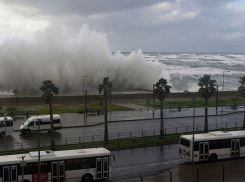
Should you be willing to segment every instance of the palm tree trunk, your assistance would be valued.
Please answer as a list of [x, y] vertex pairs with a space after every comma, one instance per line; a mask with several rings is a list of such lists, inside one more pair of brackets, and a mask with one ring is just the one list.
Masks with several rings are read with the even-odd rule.
[[105, 106], [105, 112], [104, 116], [105, 124], [104, 137], [104, 141], [107, 145], [108, 143], [108, 128], [107, 113], [107, 90], [105, 86], [104, 92]]
[[54, 150], [55, 150], [55, 144], [54, 133], [53, 118], [52, 107], [52, 103], [49, 103], [50, 113], [51, 127], [51, 149]]
[[161, 121], [160, 132], [160, 136], [163, 137], [164, 135], [164, 129], [163, 116], [163, 100], [161, 100], [160, 103], [161, 103], [160, 108], [160, 115]]
[[205, 125], [204, 132], [207, 133], [208, 133], [208, 99], [205, 99]]

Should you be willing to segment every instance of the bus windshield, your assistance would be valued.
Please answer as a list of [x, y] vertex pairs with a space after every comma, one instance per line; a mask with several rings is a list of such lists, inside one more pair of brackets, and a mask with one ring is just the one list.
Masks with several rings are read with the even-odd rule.
[[189, 147], [190, 143], [191, 142], [183, 138], [180, 139], [180, 144], [184, 146]]
[[22, 125], [27, 126], [29, 126], [27, 125], [31, 122], [28, 120]]

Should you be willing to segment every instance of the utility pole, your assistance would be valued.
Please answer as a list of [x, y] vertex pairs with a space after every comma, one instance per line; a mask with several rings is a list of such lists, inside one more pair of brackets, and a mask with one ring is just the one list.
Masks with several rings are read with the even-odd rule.
[[5, 154], [6, 152], [6, 128], [7, 116], [6, 118], [7, 114], [4, 114], [4, 118], [5, 128], [5, 135], [4, 133], [5, 141]]
[[153, 104], [154, 102], [154, 92], [155, 84], [153, 84]]
[[87, 90], [85, 90], [85, 112], [86, 118], [85, 116], [86, 120], [85, 118], [85, 123], [87, 123]]
[[42, 181], [40, 179], [40, 125], [41, 121], [42, 120], [38, 119], [38, 182]]
[[89, 76], [83, 76], [83, 92], [84, 104], [84, 125], [85, 123], [86, 118], [85, 117], [86, 117], [85, 114], [86, 113], [85, 108], [85, 97], [84, 84], [84, 78]]
[[216, 114], [217, 116], [217, 112], [218, 102], [218, 87], [217, 85], [216, 94]]

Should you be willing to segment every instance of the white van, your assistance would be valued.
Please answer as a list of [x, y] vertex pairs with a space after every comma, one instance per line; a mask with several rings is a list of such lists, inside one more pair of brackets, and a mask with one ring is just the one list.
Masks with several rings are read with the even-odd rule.
[[[9, 117], [6, 117], [7, 118], [3, 117], [0, 117], [0, 136], [3, 137], [6, 135], [4, 134], [8, 135], [9, 134], [14, 132], [13, 122], [13, 118]], [[5, 121], [6, 121], [6, 125], [5, 125]], [[6, 133], [5, 133], [5, 129], [6, 129]], [[6, 126], [6, 128], [4, 127]]]
[[[39, 121], [38, 121], [40, 118], [40, 131], [46, 131], [50, 132], [51, 130], [51, 124], [50, 115], [45, 115], [41, 116], [33, 116], [28, 119], [25, 123], [20, 126], [20, 132], [24, 134], [29, 134], [33, 132], [38, 132], [38, 125]], [[62, 124], [60, 115], [55, 114], [54, 116], [53, 114], [53, 121], [54, 131], [62, 129]]]

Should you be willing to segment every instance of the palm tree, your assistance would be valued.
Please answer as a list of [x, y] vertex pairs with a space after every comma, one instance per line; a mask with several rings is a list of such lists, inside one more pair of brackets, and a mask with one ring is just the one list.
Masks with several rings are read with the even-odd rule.
[[[238, 91], [240, 96], [244, 98], [245, 98], [245, 76], [240, 77], [240, 80], [238, 82], [242, 85], [238, 87]], [[243, 124], [243, 128], [245, 128], [245, 104], [244, 106], [244, 117]]]
[[98, 86], [99, 93], [100, 95], [103, 90], [104, 94], [103, 92], [104, 100], [104, 104], [105, 102], [104, 106], [105, 110], [104, 114], [105, 126], [104, 136], [104, 140], [107, 145], [108, 141], [108, 127], [107, 112], [107, 101], [108, 97], [111, 93], [112, 89], [112, 82], [109, 82], [109, 77], [104, 77], [103, 82], [103, 83]]
[[53, 151], [55, 148], [54, 132], [53, 121], [53, 120], [52, 103], [54, 95], [53, 94], [57, 95], [59, 92], [59, 88], [55, 86], [55, 84], [50, 80], [46, 80], [42, 82], [44, 84], [40, 86], [40, 90], [43, 92], [42, 97], [42, 99], [44, 99], [47, 105], [48, 103], [50, 111], [51, 128], [51, 147]]
[[170, 90], [171, 86], [167, 85], [168, 83], [166, 79], [162, 78], [155, 84], [156, 89], [155, 87], [154, 92], [154, 93], [158, 98], [160, 101], [160, 111], [161, 109], [160, 114], [161, 121], [160, 130], [160, 135], [162, 138], [164, 134], [164, 130], [163, 115], [163, 101], [165, 98], [170, 92]]
[[203, 77], [199, 78], [198, 81], [198, 86], [200, 86], [200, 87], [198, 91], [205, 100], [205, 123], [204, 132], [207, 133], [208, 131], [208, 116], [207, 118], [208, 114], [208, 99], [210, 99], [212, 95], [216, 92], [215, 86], [216, 80], [212, 80], [210, 79], [210, 75], [205, 75], [207, 74], [203, 75]]

